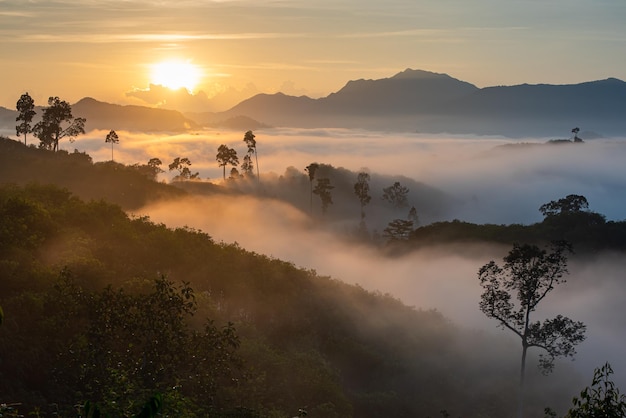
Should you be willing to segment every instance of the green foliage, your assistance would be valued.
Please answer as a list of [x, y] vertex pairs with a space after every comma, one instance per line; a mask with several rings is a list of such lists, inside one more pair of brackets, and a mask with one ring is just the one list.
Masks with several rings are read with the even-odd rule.
[[[138, 414], [132, 415], [132, 418], [153, 418], [157, 417], [162, 409], [163, 403], [163, 398], [161, 394], [155, 394], [146, 402], [141, 410]], [[81, 415], [87, 418], [109, 418], [110, 415], [102, 411], [99, 405], [87, 400], [83, 406]]]
[[127, 166], [109, 161], [94, 164], [89, 155], [78, 152], [69, 153], [65, 151], [51, 153], [41, 149], [26, 146], [18, 141], [0, 137], [0, 176], [4, 184], [9, 183], [24, 185], [33, 183], [54, 184], [61, 188], [65, 188], [84, 200], [103, 199], [127, 209], [136, 209], [156, 199], [179, 197], [187, 193], [178, 188], [155, 182], [154, 178], [158, 172], [158, 166]]
[[[120, 191], [140, 202], [159, 193], [174, 196], [177, 190], [151, 181], [136, 168], [108, 162], [93, 164], [83, 154], [51, 153], [8, 140], [0, 144], [10, 150], [8, 158], [0, 151], [2, 176], [12, 179], [24, 174], [22, 166], [10, 160], [26, 160], [27, 171], [42, 165], [52, 182], [61, 178], [75, 190], [85, 180], [97, 199], [85, 203], [65, 189], [43, 185], [0, 186], [0, 201], [11, 217], [0, 217], [3, 250], [0, 254], [0, 302], [10, 317], [0, 329], [0, 390], [3, 400], [20, 401], [25, 414], [40, 407], [43, 414], [52, 415], [52, 403], [59, 405], [59, 413], [72, 416], [74, 405], [90, 400], [108, 414], [135, 414], [152, 393], [162, 393], [164, 416], [293, 416], [304, 404], [310, 416], [345, 417], [436, 416], [442, 408], [465, 412], [465, 417], [502, 416], [508, 397], [506, 368], [498, 360], [476, 361], [482, 349], [458, 351], [455, 347], [486, 344], [481, 336], [463, 337], [440, 313], [409, 308], [394, 298], [339, 282], [273, 258], [245, 251], [238, 246], [214, 242], [208, 234], [188, 228], [169, 229], [144, 217], [130, 219], [121, 207], [101, 201], [112, 177]], [[468, 392], [489, 369], [489, 384]], [[351, 196], [352, 176], [346, 176], [344, 187]]]
[[603, 215], [585, 210], [588, 205], [586, 198], [576, 195], [570, 195], [565, 198], [543, 205], [540, 210], [546, 214], [545, 219], [540, 223], [529, 225], [495, 225], [491, 224], [479, 225], [457, 220], [450, 222], [439, 222], [417, 228], [411, 236], [409, 243], [411, 247], [445, 243], [492, 242], [512, 245], [517, 242], [524, 242], [536, 244], [542, 244], [555, 241], [566, 241], [572, 244], [577, 253], [594, 252], [605, 249], [616, 250], [626, 249], [626, 221], [614, 222], [607, 222]]
[[567, 413], [565, 418], [621, 418], [626, 417], [626, 396], [620, 393], [619, 389], [615, 385], [610, 379], [610, 375], [614, 373], [609, 363], [607, 363], [602, 367], [595, 370], [591, 386], [581, 391], [580, 396], [573, 399], [573, 406]]

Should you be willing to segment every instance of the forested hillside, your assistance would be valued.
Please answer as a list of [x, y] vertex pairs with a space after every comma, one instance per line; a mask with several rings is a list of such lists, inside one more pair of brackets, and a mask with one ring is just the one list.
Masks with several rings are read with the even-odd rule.
[[[516, 348], [453, 324], [436, 311], [410, 307], [388, 295], [368, 291], [267, 256], [249, 252], [235, 244], [216, 243], [207, 232], [187, 228], [169, 229], [146, 218], [129, 216], [118, 204], [130, 209], [153, 199], [177, 197], [182, 191], [155, 182], [139, 167], [127, 167], [112, 163], [92, 163], [88, 155], [37, 150], [14, 142], [14, 148], [1, 155], [7, 161], [36, 159], [38, 166], [49, 167], [47, 177], [31, 178], [26, 164], [0, 176], [0, 303], [5, 315], [0, 331], [0, 402], [12, 404], [24, 414], [37, 411], [44, 415], [75, 416], [75, 406], [91, 401], [113, 416], [127, 416], [138, 411], [149, 398], [158, 393], [163, 396], [163, 411], [166, 416], [292, 417], [302, 408], [312, 417], [384, 417], [417, 416], [505, 417], [512, 415], [516, 392]], [[561, 407], [573, 391], [539, 378], [532, 386], [528, 411], [540, 414], [544, 406]], [[95, 200], [82, 200], [69, 190], [47, 183], [58, 183], [88, 198], [90, 184]]]

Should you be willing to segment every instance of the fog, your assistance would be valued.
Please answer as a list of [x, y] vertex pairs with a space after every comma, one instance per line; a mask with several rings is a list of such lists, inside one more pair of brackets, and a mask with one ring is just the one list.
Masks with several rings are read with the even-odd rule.
[[[496, 137], [458, 137], [415, 134], [401, 134], [335, 129], [302, 130], [280, 129], [255, 130], [261, 175], [272, 173], [282, 175], [290, 165], [301, 171], [312, 162], [323, 163], [357, 172], [365, 168], [372, 173], [393, 176], [405, 176], [442, 191], [454, 201], [444, 212], [421, 219], [426, 222], [457, 219], [479, 223], [533, 223], [542, 220], [537, 208], [542, 204], [573, 193], [586, 196], [590, 203], [590, 209], [605, 215], [611, 220], [625, 219], [626, 196], [623, 192], [626, 181], [626, 142], [622, 139], [601, 139], [589, 140], [583, 144], [543, 145], [547, 139], [514, 140]], [[156, 156], [164, 162], [164, 169], [176, 157], [188, 157], [192, 163], [191, 169], [204, 179], [221, 180], [222, 172], [215, 159], [218, 145], [224, 144], [236, 149], [241, 160], [246, 150], [242, 132], [201, 131], [193, 134], [169, 135], [154, 135], [119, 132], [120, 142], [114, 149], [114, 159], [125, 164], [144, 163]], [[94, 131], [74, 142], [61, 144], [62, 149], [86, 151], [97, 161], [110, 160], [111, 148], [103, 142], [107, 132]], [[527, 146], [497, 147], [501, 144], [533, 144]]]
[[[493, 246], [469, 247], [458, 245], [422, 250], [400, 257], [386, 257], [373, 247], [362, 246], [345, 238], [345, 232], [358, 226], [359, 206], [355, 196], [333, 195], [335, 202], [324, 217], [319, 211], [319, 199], [315, 196], [316, 216], [308, 214], [309, 184], [304, 169], [311, 161], [345, 169], [341, 175], [355, 182], [357, 172], [365, 169], [372, 174], [372, 204], [366, 208], [368, 226], [398, 218], [380, 204], [381, 185], [390, 185], [395, 178], [412, 188], [410, 200], [417, 207], [422, 223], [456, 219], [477, 223], [533, 223], [542, 220], [538, 209], [541, 204], [572, 194], [585, 195], [592, 210], [605, 215], [609, 221], [626, 219], [626, 140], [617, 138], [590, 140], [582, 144], [544, 145], [546, 139], [513, 140], [496, 137], [461, 137], [388, 133], [332, 129], [306, 130], [268, 129], [255, 131], [262, 186], [268, 191], [261, 197], [250, 194], [195, 196], [181, 201], [152, 205], [139, 210], [135, 215], [149, 215], [152, 220], [172, 227], [187, 226], [204, 230], [217, 241], [236, 242], [247, 250], [269, 255], [344, 281], [396, 296], [409, 305], [425, 309], [435, 308], [460, 326], [491, 332], [504, 338], [514, 338], [480, 312], [478, 306], [481, 290], [477, 278], [478, 269], [489, 260], [500, 261], [510, 248]], [[626, 362], [622, 354], [626, 341], [626, 290], [625, 281], [626, 261], [622, 254], [599, 254], [592, 260], [572, 259], [567, 283], [561, 285], [546, 299], [534, 318], [541, 319], [561, 314], [588, 324], [587, 340], [579, 346], [575, 364], [586, 385], [590, 382], [594, 368], [610, 362], [615, 372], [615, 381], [626, 391]], [[126, 164], [145, 163], [152, 157], [161, 158], [164, 169], [176, 157], [188, 157], [192, 162], [191, 170], [207, 181], [222, 184], [222, 171], [215, 159], [218, 145], [225, 144], [236, 149], [241, 159], [246, 150], [242, 132], [203, 131], [185, 135], [153, 135], [118, 132], [120, 143], [114, 147], [114, 160]], [[62, 144], [62, 149], [86, 151], [97, 161], [110, 160], [112, 148], [103, 142], [107, 132], [93, 131], [71, 144]], [[353, 218], [332, 215], [344, 210], [354, 214]], [[295, 196], [291, 201], [279, 191]], [[170, 173], [165, 173], [161, 180], [168, 180]], [[290, 176], [292, 183], [283, 181]]]

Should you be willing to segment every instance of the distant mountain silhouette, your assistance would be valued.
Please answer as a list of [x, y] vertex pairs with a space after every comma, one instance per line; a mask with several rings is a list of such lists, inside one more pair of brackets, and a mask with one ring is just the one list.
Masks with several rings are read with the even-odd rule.
[[[162, 131], [174, 132], [205, 127], [245, 130], [274, 126], [310, 128], [357, 128], [388, 131], [490, 135], [560, 137], [568, 135], [573, 127], [580, 127], [583, 132], [593, 132], [595, 136], [626, 136], [626, 82], [614, 78], [569, 85], [529, 84], [480, 88], [447, 75], [418, 70], [407, 69], [389, 78], [349, 81], [341, 90], [316, 100], [306, 96], [291, 96], [281, 93], [256, 95], [243, 101], [225, 112], [200, 112], [183, 114], [176, 111], [137, 106], [123, 106], [104, 103], [91, 98], [83, 99], [72, 106], [74, 115], [87, 118], [86, 129], [111, 129], [149, 132]], [[13, 129], [17, 112], [0, 108], [0, 126]]]
[[478, 90], [476, 86], [453, 78], [447, 75], [408, 69], [390, 78], [375, 80], [358, 80], [348, 82], [341, 90], [326, 97], [318, 99], [312, 99], [306, 96], [294, 97], [282, 93], [270, 94], [260, 94], [244, 101], [222, 114], [226, 116], [245, 115], [254, 119], [276, 126], [313, 127], [337, 127], [375, 129], [416, 130], [416, 118], [430, 115], [434, 111], [444, 108], [449, 103], [462, 98]]
[[413, 115], [417, 113], [429, 113], [443, 109], [450, 103], [467, 96], [479, 90], [476, 86], [456, 79], [444, 74], [440, 74], [417, 70], [408, 69], [390, 78], [375, 80], [364, 80], [350, 81], [340, 90], [320, 100], [324, 107], [330, 108], [333, 113], [340, 110], [347, 114], [368, 115]]
[[177, 111], [130, 105], [126, 106], [116, 105], [98, 101], [92, 98], [85, 98], [72, 105], [72, 112], [74, 117], [86, 117], [86, 130], [99, 129], [106, 129], [148, 132], [179, 132], [191, 129], [198, 129], [199, 125], [193, 121], [184, 117], [181, 113]]
[[244, 115], [277, 126], [308, 127], [338, 127], [420, 132], [520, 136], [531, 135], [550, 136], [567, 134], [575, 125], [605, 135], [626, 135], [626, 83], [615, 78], [571, 85], [527, 85], [487, 87], [482, 89], [444, 74], [408, 69], [390, 78], [350, 81], [339, 91], [323, 98], [295, 97], [282, 94], [259, 94], [222, 113], [226, 116]]

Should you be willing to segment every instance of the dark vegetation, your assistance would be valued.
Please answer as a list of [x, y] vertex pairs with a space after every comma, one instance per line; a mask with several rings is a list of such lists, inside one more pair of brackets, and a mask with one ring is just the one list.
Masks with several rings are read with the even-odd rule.
[[86, 153], [75, 151], [71, 153], [61, 150], [53, 153], [41, 148], [29, 147], [7, 138], [0, 137], [0, 182], [5, 183], [25, 184], [30, 183], [54, 184], [72, 191], [76, 195], [85, 200], [100, 199], [119, 205], [126, 210], [136, 209], [154, 200], [179, 197], [185, 194], [182, 190], [154, 181], [158, 172], [158, 168], [147, 164], [128, 166], [110, 161], [93, 163], [91, 157]]
[[546, 244], [555, 241], [566, 241], [571, 243], [576, 253], [589, 255], [605, 250], [613, 250], [622, 251], [626, 249], [626, 221], [606, 221], [603, 215], [587, 210], [569, 211], [546, 215], [542, 222], [529, 225], [514, 224], [510, 225], [501, 225], [489, 224], [479, 225], [458, 220], [447, 222], [438, 222], [418, 228], [411, 234], [404, 249], [421, 247], [435, 244], [489, 242], [506, 244], [525, 243]]
[[[0, 330], [0, 403], [15, 404], [22, 414], [76, 416], [76, 408], [88, 401], [113, 416], [136, 415], [153, 396], [162, 396], [165, 416], [268, 417], [291, 417], [303, 410], [313, 417], [367, 417], [416, 416], [510, 417], [516, 394], [514, 360], [497, 353], [506, 352], [491, 337], [458, 329], [436, 311], [426, 311], [406, 306], [392, 296], [370, 292], [273, 258], [246, 251], [235, 244], [216, 243], [207, 233], [187, 228], [172, 229], [126, 213], [153, 200], [177, 198], [187, 192], [157, 181], [154, 164], [127, 166], [110, 162], [94, 164], [86, 153], [52, 152], [3, 138], [0, 142], [0, 300], [4, 315]], [[472, 226], [459, 222], [436, 224], [416, 229], [407, 241], [393, 243], [407, 247], [458, 240], [503, 242], [493, 230], [509, 231], [506, 239], [528, 238], [527, 231], [534, 231], [533, 241], [543, 241], [571, 230], [562, 225], [579, 225], [581, 240], [588, 228], [623, 228], [622, 223], [612, 223], [580, 206], [569, 212], [557, 205], [556, 212], [547, 214], [542, 226]], [[528, 412], [537, 416], [544, 406], [557, 407], [567, 388], [543, 387], [537, 380], [529, 394]]]

